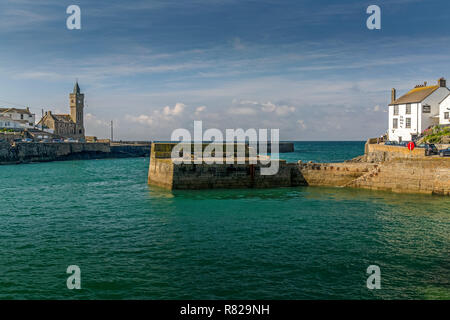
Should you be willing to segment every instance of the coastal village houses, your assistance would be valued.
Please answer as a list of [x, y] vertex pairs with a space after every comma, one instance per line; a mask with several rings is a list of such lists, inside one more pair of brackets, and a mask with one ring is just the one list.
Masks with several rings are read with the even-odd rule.
[[397, 99], [396, 96], [396, 89], [392, 89], [391, 96], [391, 102], [389, 106], [389, 123], [388, 138], [392, 141], [410, 141], [414, 140], [426, 129], [433, 125], [442, 124], [450, 124], [449, 120], [450, 104], [450, 91], [446, 85], [446, 80], [441, 77], [435, 85], [428, 86], [426, 82], [422, 85], [418, 85], [404, 95]]
[[78, 82], [76, 82], [72, 93], [69, 94], [70, 110], [70, 114], [55, 114], [48, 110], [37, 125], [42, 127], [44, 131], [48, 131], [53, 134], [61, 137], [81, 140], [85, 140], [84, 117], [84, 94], [80, 90]]
[[2, 107], [4, 108], [0, 108], [0, 128], [10, 129], [14, 129], [33, 128], [35, 123], [35, 114], [31, 113], [28, 107], [24, 109], [14, 108], [15, 107], [9, 108]]

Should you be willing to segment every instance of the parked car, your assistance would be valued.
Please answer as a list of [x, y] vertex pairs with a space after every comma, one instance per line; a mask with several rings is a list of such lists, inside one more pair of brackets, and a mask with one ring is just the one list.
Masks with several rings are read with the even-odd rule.
[[404, 146], [405, 147], [412, 141], [402, 141], [401, 143], [400, 141], [398, 145], [400, 146]]
[[59, 139], [52, 139], [52, 142], [57, 143], [63, 142], [63, 140]]
[[79, 141], [72, 138], [67, 138], [63, 141], [66, 142], [77, 142]]
[[439, 156], [441, 157], [450, 156], [450, 148], [446, 148], [448, 149], [443, 149], [439, 151]]
[[415, 147], [420, 148], [425, 148], [425, 155], [429, 156], [435, 154], [437, 155], [438, 154], [438, 150], [436, 146], [434, 144], [430, 144], [424, 143], [425, 144], [420, 144]]
[[388, 145], [398, 145], [398, 142], [394, 141], [387, 141], [383, 144]]
[[28, 142], [26, 143], [33, 142], [33, 140], [29, 138], [25, 138], [20, 141], [24, 142]]

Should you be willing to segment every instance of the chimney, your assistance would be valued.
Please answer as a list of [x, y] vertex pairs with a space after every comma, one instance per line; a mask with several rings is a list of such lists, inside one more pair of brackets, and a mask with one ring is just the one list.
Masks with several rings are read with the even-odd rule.
[[446, 79], [442, 77], [442, 79], [441, 77], [438, 81], [438, 85], [441, 87], [446, 87]]
[[395, 103], [394, 102], [396, 99], [396, 89], [394, 88], [392, 88], [391, 93], [391, 103]]

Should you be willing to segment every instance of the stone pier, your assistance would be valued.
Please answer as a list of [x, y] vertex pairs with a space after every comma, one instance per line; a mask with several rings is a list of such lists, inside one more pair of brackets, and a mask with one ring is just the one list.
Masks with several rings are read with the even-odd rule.
[[407, 152], [403, 149], [393, 149], [372, 147], [359, 162], [328, 163], [287, 163], [283, 160], [270, 160], [278, 161], [279, 169], [275, 175], [261, 175], [261, 169], [269, 164], [252, 164], [247, 160], [242, 164], [237, 163], [209, 164], [204, 162], [198, 163], [175, 163], [170, 157], [171, 151], [175, 144], [153, 144], [148, 175], [148, 183], [169, 189], [203, 189], [226, 188], [266, 188], [308, 186], [322, 186], [360, 188], [405, 193], [422, 193], [427, 194], [450, 195], [450, 158], [425, 157], [422, 150], [418, 150], [414, 153]]
[[[234, 144], [233, 163], [227, 163], [226, 159], [223, 160], [224, 164], [209, 164], [205, 162], [209, 159], [202, 159], [202, 163], [195, 163], [197, 156], [194, 151], [190, 157], [191, 163], [179, 163], [171, 159], [172, 150], [177, 143], [156, 143], [152, 144], [148, 177], [148, 183], [154, 185], [170, 189], [203, 189], [226, 188], [262, 188], [285, 187], [297, 186], [306, 184], [296, 164], [289, 164], [282, 160], [270, 160], [270, 164], [260, 160], [268, 160], [266, 156], [262, 157], [258, 156], [254, 157], [250, 156], [248, 146], [244, 144]], [[275, 161], [278, 162], [279, 169], [276, 175], [261, 175], [261, 169], [273, 165]], [[241, 147], [245, 149], [245, 158], [238, 158], [237, 149]], [[208, 144], [202, 144], [202, 150], [203, 152]], [[226, 145], [224, 145], [224, 155], [226, 152]], [[193, 144], [190, 150], [194, 150]]]

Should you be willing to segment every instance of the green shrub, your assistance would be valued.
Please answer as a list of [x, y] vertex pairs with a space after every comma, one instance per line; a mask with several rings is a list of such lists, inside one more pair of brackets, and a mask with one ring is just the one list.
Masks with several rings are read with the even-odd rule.
[[450, 127], [446, 127], [442, 128], [441, 126], [437, 125], [435, 126], [429, 130], [424, 131], [425, 136], [423, 139], [424, 142], [433, 143], [439, 143], [441, 142], [443, 137], [448, 136], [450, 136]]

